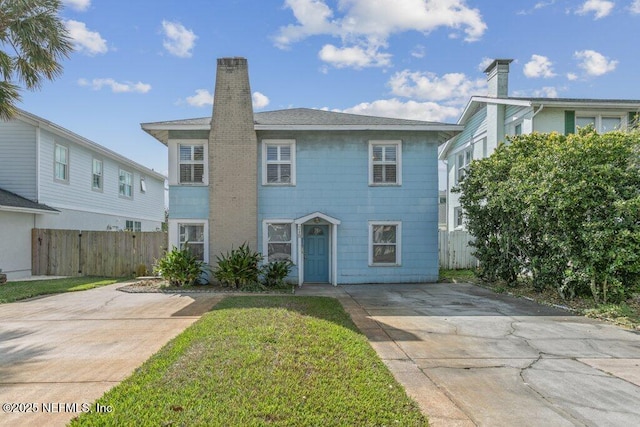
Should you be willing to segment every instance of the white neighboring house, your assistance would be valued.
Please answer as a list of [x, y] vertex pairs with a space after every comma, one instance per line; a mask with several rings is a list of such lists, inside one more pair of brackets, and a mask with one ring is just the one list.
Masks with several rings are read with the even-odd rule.
[[8, 121], [0, 121], [0, 267], [11, 281], [31, 274], [31, 228], [119, 231], [159, 231], [164, 221], [165, 203], [165, 176], [128, 159], [100, 145], [46, 120], [19, 109], [16, 117]]
[[506, 136], [540, 132], [544, 133], [557, 132], [565, 134], [574, 133], [578, 127], [593, 124], [598, 132], [604, 132], [620, 129], [626, 129], [632, 122], [636, 122], [640, 109], [640, 100], [541, 98], [508, 97], [508, 78], [510, 59], [496, 59], [486, 69], [489, 96], [475, 96], [471, 98], [457, 123], [464, 126], [464, 131], [449, 140], [439, 148], [439, 159], [447, 162], [447, 229], [451, 231], [464, 229], [464, 215], [459, 201], [460, 193], [451, 193], [464, 174], [470, 162], [474, 159], [481, 159], [491, 155]]

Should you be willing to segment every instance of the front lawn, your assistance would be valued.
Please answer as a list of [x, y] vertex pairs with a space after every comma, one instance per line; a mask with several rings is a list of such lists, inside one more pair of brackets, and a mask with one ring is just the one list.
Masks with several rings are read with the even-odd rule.
[[75, 277], [69, 278], [28, 281], [13, 281], [0, 286], [0, 303], [8, 303], [37, 296], [52, 294], [85, 290], [118, 282], [120, 279], [100, 277]]
[[88, 413], [79, 417], [70, 425], [174, 425], [214, 425], [249, 426], [266, 425], [291, 426], [391, 426], [427, 426], [427, 421], [414, 402], [409, 398], [335, 299], [323, 297], [269, 296], [243, 296], [227, 298], [146, 362], [129, 378], [105, 394], [97, 403], [113, 408], [111, 413]]

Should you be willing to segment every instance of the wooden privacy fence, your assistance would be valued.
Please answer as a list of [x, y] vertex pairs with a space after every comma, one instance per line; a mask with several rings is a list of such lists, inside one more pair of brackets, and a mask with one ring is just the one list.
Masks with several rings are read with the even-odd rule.
[[470, 247], [468, 242], [474, 238], [466, 231], [453, 231], [439, 230], [439, 267], [445, 269], [465, 269], [477, 267], [477, 260], [472, 254], [474, 248]]
[[138, 270], [142, 264], [146, 267], [147, 272], [151, 272], [155, 260], [163, 256], [167, 248], [167, 234], [163, 232], [129, 232], [32, 229], [32, 275], [91, 276], [121, 277], [131, 275]]

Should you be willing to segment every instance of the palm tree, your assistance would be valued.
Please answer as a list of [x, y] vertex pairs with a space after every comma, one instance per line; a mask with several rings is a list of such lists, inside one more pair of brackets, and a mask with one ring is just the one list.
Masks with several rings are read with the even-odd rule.
[[0, 0], [0, 119], [9, 119], [15, 114], [16, 104], [21, 99], [19, 82], [30, 90], [40, 89], [43, 79], [51, 80], [62, 74], [61, 60], [68, 57], [73, 50], [73, 44], [67, 30], [58, 15], [61, 4], [60, 0]]

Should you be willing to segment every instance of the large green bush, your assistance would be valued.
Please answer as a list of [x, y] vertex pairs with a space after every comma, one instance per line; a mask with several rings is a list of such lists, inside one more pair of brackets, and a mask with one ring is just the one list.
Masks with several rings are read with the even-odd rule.
[[259, 284], [260, 269], [259, 265], [263, 258], [261, 254], [250, 249], [249, 245], [245, 243], [235, 249], [233, 249], [225, 254], [217, 256], [217, 267], [214, 272], [214, 276], [222, 285], [234, 288], [240, 288], [252, 286]]
[[178, 286], [191, 285], [195, 284], [204, 272], [205, 264], [193, 256], [186, 246], [183, 250], [174, 247], [171, 251], [167, 252], [161, 259], [157, 260], [154, 266], [154, 272], [170, 282], [171, 285]]
[[589, 292], [596, 301], [618, 301], [624, 298], [640, 281], [640, 132], [613, 132], [600, 135], [591, 128], [587, 128], [574, 135], [546, 134], [535, 133], [511, 138], [510, 143], [502, 145], [488, 158], [473, 162], [459, 187], [461, 204], [465, 212], [467, 228], [474, 237], [475, 256], [480, 260], [480, 275], [489, 280], [501, 279], [514, 286], [523, 278], [529, 278], [538, 289], [553, 287], [565, 298]]
[[285, 284], [285, 279], [289, 274], [293, 264], [288, 260], [273, 261], [264, 265], [260, 265], [263, 259], [263, 255], [253, 250], [245, 243], [239, 247], [230, 251], [225, 254], [217, 256], [218, 265], [214, 273], [214, 277], [224, 286], [229, 286], [236, 289], [252, 290], [256, 289], [260, 290], [283, 287]]

